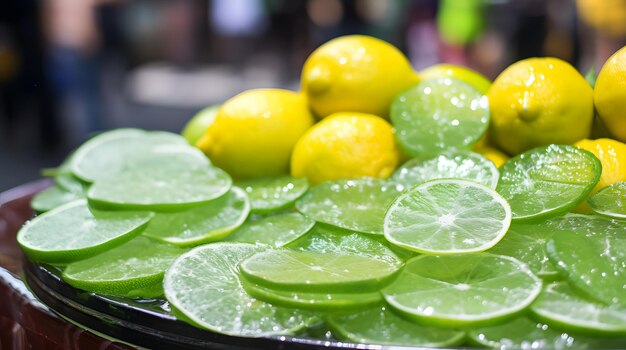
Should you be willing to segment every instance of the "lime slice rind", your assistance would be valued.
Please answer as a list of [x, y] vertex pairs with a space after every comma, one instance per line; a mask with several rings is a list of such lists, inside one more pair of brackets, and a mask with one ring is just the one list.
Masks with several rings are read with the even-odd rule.
[[617, 182], [602, 189], [588, 199], [589, 206], [596, 213], [610, 217], [625, 219], [626, 217], [626, 182]]
[[252, 213], [267, 214], [287, 209], [293, 206], [296, 200], [302, 196], [307, 190], [309, 186], [307, 179], [288, 176], [264, 178], [236, 182], [236, 185], [244, 190], [250, 199]]

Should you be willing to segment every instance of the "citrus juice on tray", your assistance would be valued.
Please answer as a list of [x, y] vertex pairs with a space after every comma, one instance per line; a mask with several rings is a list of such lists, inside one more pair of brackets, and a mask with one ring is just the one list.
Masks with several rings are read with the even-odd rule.
[[[53, 174], [56, 183], [33, 198], [32, 206], [39, 214], [20, 229], [17, 239], [30, 261], [57, 266], [65, 283], [87, 292], [141, 299], [165, 298], [177, 319], [208, 331], [246, 337], [306, 334], [312, 328], [340, 342], [423, 347], [480, 346], [502, 348], [623, 348], [626, 344], [626, 182], [624, 169], [626, 116], [618, 112], [625, 99], [616, 88], [626, 77], [626, 47], [614, 55], [602, 69], [595, 89], [568, 63], [554, 58], [533, 58], [512, 64], [493, 83], [467, 68], [445, 65], [414, 73], [403, 54], [386, 42], [363, 35], [336, 38], [315, 50], [303, 67], [301, 92], [272, 89], [249, 90], [203, 112], [184, 129], [184, 137], [168, 132], [121, 129], [104, 132], [83, 143]], [[594, 118], [602, 118], [615, 139], [589, 140]]]

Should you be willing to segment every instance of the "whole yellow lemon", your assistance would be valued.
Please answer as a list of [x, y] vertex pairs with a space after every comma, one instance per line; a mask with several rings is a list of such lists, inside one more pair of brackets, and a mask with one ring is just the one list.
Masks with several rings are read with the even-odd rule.
[[513, 156], [538, 146], [550, 144], [570, 144], [589, 136], [593, 119], [593, 92], [591, 87], [580, 73], [568, 63], [556, 58], [530, 58], [515, 63], [507, 68], [496, 78], [488, 92], [491, 114], [490, 137], [501, 149]]
[[329, 180], [362, 177], [371, 177], [386, 178], [392, 174], [399, 162], [400, 154], [395, 142], [393, 129], [387, 121], [375, 115], [360, 113], [336, 113], [324, 119], [306, 132], [298, 141], [294, 148], [291, 160], [291, 175], [298, 177], [307, 177], [312, 184], [318, 183]]
[[387, 119], [391, 102], [395, 95], [417, 83], [419, 79], [412, 69], [408, 60], [399, 50], [389, 43], [372, 37], [359, 35], [353, 35], [336, 38], [324, 44], [315, 50], [308, 58], [303, 66], [301, 85], [302, 90], [308, 97], [310, 107], [317, 116], [324, 117], [336, 112], [352, 111], [375, 114]]
[[623, 142], [626, 142], [626, 47], [623, 47], [611, 56], [604, 64], [598, 76], [594, 90], [594, 101], [597, 112], [611, 136]]
[[254, 89], [242, 93], [226, 101], [219, 110], [213, 122], [207, 129], [196, 145], [205, 152], [215, 165], [223, 169], [236, 179], [240, 179], [287, 174], [289, 170], [289, 162], [292, 150], [296, 142], [305, 131], [313, 125], [314, 119], [307, 107], [306, 99], [302, 94], [280, 89]]

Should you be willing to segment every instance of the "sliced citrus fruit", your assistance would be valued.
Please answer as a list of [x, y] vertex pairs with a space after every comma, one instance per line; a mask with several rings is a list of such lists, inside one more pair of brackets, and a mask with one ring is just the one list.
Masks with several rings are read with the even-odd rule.
[[599, 234], [604, 235], [604, 234], [616, 236], [622, 235], [626, 235], [626, 220], [617, 219], [599, 215], [593, 215], [570, 213], [564, 215], [551, 218], [541, 224], [550, 230], [577, 232], [588, 237], [593, 237]]
[[589, 204], [592, 210], [596, 213], [612, 217], [621, 218], [626, 218], [626, 182], [619, 182], [604, 188], [588, 199]]
[[541, 291], [541, 280], [532, 274], [525, 265], [513, 258], [482, 253], [463, 255], [437, 256], [424, 255], [409, 260], [397, 279], [382, 291], [386, 300], [393, 309], [405, 317], [424, 324], [448, 327], [477, 326], [487, 324], [494, 324], [511, 317], [527, 308]]
[[[64, 269], [62, 277], [69, 284], [77, 288], [97, 293], [112, 294], [136, 298], [137, 297], [150, 298], [162, 295], [162, 291], [155, 288], [148, 288], [154, 285], [161, 285], [164, 273], [169, 266], [178, 256], [183, 254], [186, 250], [172, 245], [160, 243], [145, 237], [139, 236], [124, 244], [87, 259], [71, 263]], [[152, 289], [150, 294], [145, 294], [146, 289]]]
[[30, 203], [31, 208], [38, 213], [42, 213], [53, 209], [59, 206], [73, 201], [81, 198], [81, 197], [58, 186], [52, 186], [36, 194], [32, 199]]
[[281, 247], [297, 239], [312, 229], [315, 224], [315, 222], [299, 213], [295, 212], [291, 213], [280, 214], [246, 222], [240, 227], [226, 237], [225, 240], [233, 242], [252, 243], [257, 243], [264, 244], [275, 247]]
[[499, 176], [498, 170], [493, 162], [481, 155], [470, 151], [459, 150], [457, 151], [448, 151], [436, 156], [424, 159], [420, 158], [415, 158], [402, 165], [393, 175], [389, 181], [401, 184], [407, 188], [435, 179], [452, 178], [463, 179], [477, 182], [489, 187], [495, 189]]
[[29, 257], [37, 261], [60, 264], [87, 258], [101, 252], [119, 245], [139, 235], [154, 214], [148, 212], [109, 212], [94, 210], [89, 208], [86, 201], [83, 199], [74, 201], [56, 208], [39, 216], [28, 222], [18, 232], [17, 241]]
[[241, 261], [254, 254], [265, 250], [266, 246], [241, 243], [214, 243], [197, 247], [176, 259], [166, 272], [163, 283], [165, 295], [173, 309], [195, 325], [212, 331], [229, 335], [255, 337], [291, 334], [306, 327], [314, 317], [312, 313], [300, 310], [278, 307], [255, 299], [248, 296], [238, 278], [237, 267]]
[[392, 244], [424, 254], [451, 254], [483, 251], [492, 247], [506, 234], [511, 221], [511, 210], [507, 202], [495, 191], [483, 185], [468, 180], [442, 179], [427, 182], [407, 190], [393, 202], [386, 214], [384, 227], [385, 237]]
[[283, 176], [279, 177], [269, 177], [237, 182], [237, 186], [243, 189], [247, 194], [250, 200], [252, 213], [266, 214], [286, 209], [292, 206], [298, 198], [302, 196], [308, 189], [308, 182], [306, 178], [299, 178], [288, 176]]
[[387, 208], [400, 193], [395, 185], [390, 185], [381, 180], [367, 179], [360, 180], [341, 180], [325, 182], [310, 188], [308, 192], [296, 202], [296, 209], [313, 220], [346, 229], [373, 234], [383, 234], [383, 221]]
[[143, 235], [177, 246], [192, 246], [219, 240], [223, 238], [242, 225], [250, 211], [250, 205], [246, 194], [239, 188], [233, 187], [229, 192], [218, 198], [200, 206], [178, 212], [164, 213], [157, 213], [144, 231]]
[[510, 203], [513, 214], [513, 220], [533, 220], [553, 216], [566, 212], [575, 207], [587, 196], [599, 180], [602, 169], [600, 161], [590, 152], [568, 145], [551, 145], [532, 149], [508, 160], [500, 169], [500, 179], [496, 190]]
[[580, 296], [564, 282], [557, 282], [546, 286], [539, 296], [531, 306], [530, 310], [538, 318], [561, 329], [574, 330], [587, 333], [594, 333], [600, 335], [626, 335], [626, 306], [613, 305], [605, 305]]
[[480, 139], [487, 129], [490, 117], [487, 98], [472, 86], [454, 78], [439, 78], [424, 81], [412, 88], [397, 95], [391, 106], [391, 120], [396, 130], [396, 136], [399, 143], [406, 153], [414, 157], [420, 156], [435, 155], [447, 149], [468, 149]]
[[376, 344], [394, 346], [402, 346], [448, 348], [462, 344], [465, 336], [464, 332], [460, 331], [420, 325], [406, 320], [397, 316], [385, 307], [379, 307], [359, 312], [345, 313], [337, 313], [330, 315], [327, 319], [332, 334], [340, 340], [352, 342], [359, 344]]
[[240, 271], [245, 278], [264, 287], [288, 291], [319, 292], [335, 292], [374, 291], [378, 290], [388, 283], [399, 270], [398, 266], [376, 259], [360, 255], [350, 254], [307, 252], [287, 249], [283, 250], [273, 250], [257, 253], [243, 261], [240, 265]]

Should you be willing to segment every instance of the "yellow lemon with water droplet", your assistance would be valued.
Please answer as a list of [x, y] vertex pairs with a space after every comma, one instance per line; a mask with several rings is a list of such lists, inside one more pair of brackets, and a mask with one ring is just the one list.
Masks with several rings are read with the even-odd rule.
[[597, 78], [594, 90], [594, 101], [597, 112], [609, 133], [615, 138], [626, 143], [626, 47], [623, 47], [615, 53], [606, 61]]
[[515, 63], [507, 68], [496, 78], [488, 92], [491, 114], [490, 137], [501, 149], [511, 155], [516, 155], [534, 147], [551, 144], [571, 144], [589, 136], [593, 119], [593, 92], [591, 87], [580, 73], [568, 63], [556, 58], [530, 58]]
[[419, 81], [417, 74], [413, 71], [408, 60], [401, 51], [389, 43], [372, 37], [360, 35], [352, 35], [337, 38], [330, 41], [317, 48], [308, 58], [303, 66], [301, 86], [303, 92], [307, 95], [310, 107], [315, 114], [320, 117], [325, 117], [333, 113], [349, 111], [375, 114], [387, 119], [391, 102], [395, 95], [415, 84]]
[[393, 128], [388, 122], [378, 116], [362, 113], [336, 113], [324, 119], [307, 131], [298, 141], [294, 148], [291, 160], [291, 175], [298, 177], [307, 177], [312, 184], [330, 180], [363, 177], [369, 177], [388, 178], [399, 164], [400, 154], [395, 141]]

